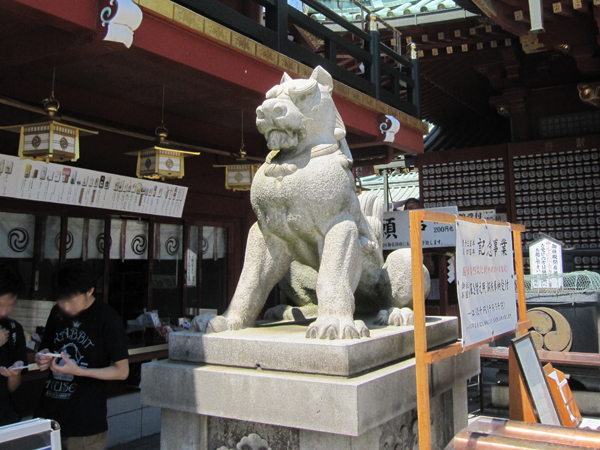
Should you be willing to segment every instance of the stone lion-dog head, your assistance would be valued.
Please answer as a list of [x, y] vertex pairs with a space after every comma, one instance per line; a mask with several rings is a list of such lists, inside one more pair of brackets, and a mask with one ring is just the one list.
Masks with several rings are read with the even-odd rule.
[[332, 99], [333, 81], [331, 75], [319, 65], [314, 70], [308, 79], [293, 79], [285, 72], [280, 83], [267, 92], [265, 101], [256, 110], [257, 118], [256, 122], [259, 132], [265, 136], [267, 142], [267, 146], [271, 152], [267, 158], [267, 164], [281, 152], [280, 158], [284, 159], [288, 156], [296, 155], [313, 150], [317, 147], [328, 146], [338, 144], [344, 154], [350, 158], [350, 153], [345, 140], [346, 132], [343, 122]]

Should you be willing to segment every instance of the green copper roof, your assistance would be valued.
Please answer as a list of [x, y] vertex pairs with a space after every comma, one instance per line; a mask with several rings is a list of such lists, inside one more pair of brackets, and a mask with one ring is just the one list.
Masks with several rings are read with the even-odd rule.
[[[454, 1], [450, 0], [361, 0], [360, 2], [367, 8], [384, 19], [390, 19], [403, 16], [450, 9], [460, 9]], [[336, 12], [349, 21], [354, 21], [361, 20], [360, 8], [348, 1], [326, 0], [320, 0], [320, 3]], [[320, 21], [324, 21], [327, 19], [321, 14], [315, 14], [315, 11], [309, 9], [308, 13], [316, 19]]]
[[[401, 173], [399, 174], [394, 172], [388, 176], [388, 186], [390, 194], [390, 202], [401, 202], [411, 198], [419, 198], [419, 181], [418, 172]], [[368, 189], [382, 199], [384, 195], [383, 186], [383, 175], [373, 175], [360, 178], [361, 184], [363, 189]]]

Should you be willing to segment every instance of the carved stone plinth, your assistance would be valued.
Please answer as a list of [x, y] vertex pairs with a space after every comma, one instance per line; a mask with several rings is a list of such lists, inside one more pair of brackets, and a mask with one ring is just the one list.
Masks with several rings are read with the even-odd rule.
[[[341, 355], [362, 355], [374, 365], [351, 377], [168, 360], [143, 365], [142, 400], [145, 405], [162, 407], [161, 450], [355, 450], [412, 449], [417, 445], [415, 359], [404, 355], [393, 361], [378, 364], [378, 357], [366, 358], [366, 349], [382, 352], [387, 360], [389, 353], [375, 347], [373, 338], [345, 342], [359, 347], [342, 353], [338, 348], [344, 341], [303, 340], [308, 346], [316, 344], [331, 349], [331, 358], [343, 364]], [[454, 434], [467, 425], [467, 380], [479, 372], [479, 351], [471, 351], [431, 366], [431, 416], [434, 448], [444, 448]], [[279, 354], [283, 361], [301, 350], [291, 344], [288, 349], [289, 354], [274, 352], [281, 339], [293, 342], [296, 327], [287, 325], [272, 332], [279, 336], [280, 340], [269, 344], [269, 339], [258, 337], [266, 331], [258, 327], [247, 332], [255, 333], [261, 352], [268, 353], [268, 345], [273, 345], [274, 354]], [[431, 322], [438, 345], [456, 339], [456, 319]], [[225, 337], [227, 334], [185, 336], [185, 345], [192, 349], [188, 340], [195, 338], [198, 349], [215, 336]], [[395, 333], [396, 338], [413, 330], [389, 327], [380, 334], [392, 340]], [[252, 345], [235, 343], [237, 334], [227, 337], [233, 349], [238, 345], [252, 353]], [[229, 355], [233, 361], [254, 361], [252, 356], [238, 353]], [[320, 349], [320, 358], [326, 358], [326, 350]], [[173, 340], [171, 346], [184, 345]], [[198, 359], [198, 352], [188, 357]], [[277, 352], [285, 352], [286, 349], [277, 347]]]

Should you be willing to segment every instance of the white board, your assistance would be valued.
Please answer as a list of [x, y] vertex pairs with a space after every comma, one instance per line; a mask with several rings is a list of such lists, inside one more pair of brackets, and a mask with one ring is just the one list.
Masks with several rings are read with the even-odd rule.
[[[384, 212], [384, 217], [383, 250], [393, 250], [401, 248], [410, 248], [410, 211], [391, 211], [389, 212]], [[451, 247], [455, 245], [456, 234], [454, 225], [431, 222], [422, 222], [422, 248]], [[449, 207], [431, 208], [426, 210], [455, 215], [458, 215], [458, 209], [455, 205]]]
[[461, 320], [463, 345], [467, 346], [481, 342], [494, 336], [515, 330], [517, 325], [517, 315], [512, 237], [510, 226], [502, 226], [479, 224], [456, 220], [456, 268], [457, 290]]
[[[558, 243], [546, 238], [544, 238], [533, 243], [529, 246], [529, 251], [530, 271], [531, 275], [563, 273], [562, 250], [562, 246]], [[532, 288], [563, 288], [563, 279], [561, 278], [546, 280], [533, 280]]]

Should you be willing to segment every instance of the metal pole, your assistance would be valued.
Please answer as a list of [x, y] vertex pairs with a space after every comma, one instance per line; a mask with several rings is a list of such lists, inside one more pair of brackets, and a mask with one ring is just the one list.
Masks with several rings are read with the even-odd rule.
[[419, 62], [416, 47], [415, 42], [408, 44], [408, 56], [413, 64], [411, 76], [414, 82], [414, 87], [410, 91], [410, 100], [412, 104], [416, 107], [417, 111], [417, 117], [420, 121], [421, 117], [420, 87], [420, 73]]
[[388, 177], [388, 169], [383, 169], [383, 173], [384, 179], [383, 177], [384, 185], [384, 211], [389, 211], [389, 198]]
[[370, 82], [374, 85], [375, 97], [378, 101], [380, 98], [381, 75], [380, 72], [380, 52], [379, 48], [380, 40], [380, 34], [378, 30], [378, 26], [374, 16], [372, 14], [369, 18], [369, 32], [371, 39], [369, 48], [372, 60], [369, 71]]

